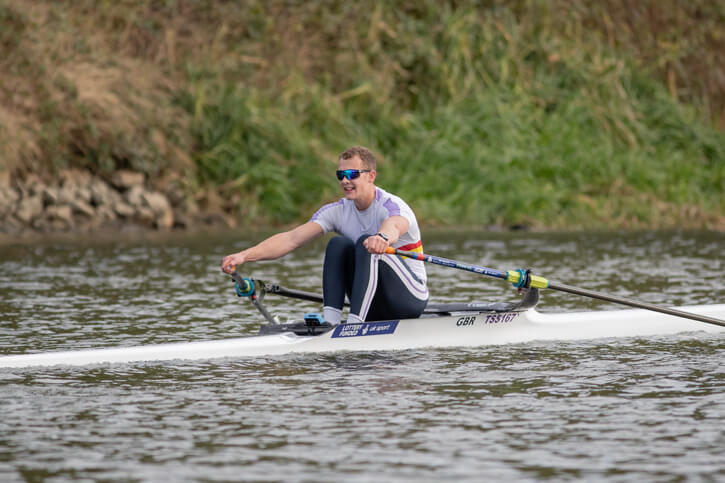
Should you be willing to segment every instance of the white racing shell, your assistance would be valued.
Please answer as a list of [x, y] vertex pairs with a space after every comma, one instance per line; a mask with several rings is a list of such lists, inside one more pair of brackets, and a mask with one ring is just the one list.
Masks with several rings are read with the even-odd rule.
[[[541, 313], [532, 308], [524, 311], [496, 312], [472, 312], [416, 319], [344, 324], [318, 336], [300, 336], [290, 332], [213, 341], [161, 344], [142, 346], [2, 356], [0, 360], [0, 368], [64, 365], [82, 365], [152, 361], [215, 359], [281, 355], [293, 353], [313, 353], [343, 351], [381, 351], [432, 348], [470, 347], [554, 340], [578, 340], [611, 337], [649, 336], [702, 331], [717, 333], [725, 332], [725, 328], [670, 315], [639, 309], [562, 313]], [[725, 304], [680, 307], [680, 310], [725, 319]]]

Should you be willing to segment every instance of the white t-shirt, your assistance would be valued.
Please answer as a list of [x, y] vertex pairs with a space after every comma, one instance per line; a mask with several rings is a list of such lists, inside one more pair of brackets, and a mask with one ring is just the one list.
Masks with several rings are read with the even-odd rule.
[[[409, 251], [422, 252], [422, 245], [419, 227], [415, 215], [408, 205], [400, 198], [376, 187], [375, 199], [367, 209], [362, 211], [358, 210], [354, 201], [343, 198], [337, 202], [331, 203], [323, 206], [311, 217], [310, 221], [318, 223], [325, 233], [330, 232], [335, 232], [355, 242], [362, 235], [367, 233], [372, 235], [378, 232], [383, 221], [392, 216], [401, 216], [407, 219], [409, 223], [409, 228], [407, 232], [400, 235], [399, 239], [392, 246], [399, 249]], [[407, 258], [401, 257], [414, 274], [425, 284], [427, 278], [424, 262]]]

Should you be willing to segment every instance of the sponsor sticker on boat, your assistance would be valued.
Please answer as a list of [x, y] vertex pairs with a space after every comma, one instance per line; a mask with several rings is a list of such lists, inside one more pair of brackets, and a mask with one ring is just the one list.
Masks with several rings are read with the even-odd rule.
[[393, 334], [399, 322], [397, 321], [374, 322], [355, 324], [343, 324], [339, 325], [335, 328], [331, 337], [336, 338], [356, 337], [389, 334]]

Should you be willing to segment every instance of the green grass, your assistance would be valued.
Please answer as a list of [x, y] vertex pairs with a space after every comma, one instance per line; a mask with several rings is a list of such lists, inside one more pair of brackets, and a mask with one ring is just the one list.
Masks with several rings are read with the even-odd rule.
[[[716, 40], [724, 34], [725, 8], [716, 2], [645, 1], [625, 7], [615, 0], [586, 5], [574, 1], [406, 2], [321, 2], [244, 1], [82, 2], [32, 2], [46, 10], [54, 29], [37, 30], [20, 8], [4, 7], [0, 22], [12, 26], [0, 39], [11, 53], [5, 62], [21, 79], [38, 72], [69, 72], [63, 75], [34, 76], [38, 94], [36, 136], [27, 138], [37, 144], [34, 170], [80, 165], [104, 172], [128, 166], [148, 173], [155, 180], [182, 171], [191, 198], [218, 197], [222, 206], [249, 225], [303, 222], [322, 203], [341, 196], [333, 172], [337, 155], [351, 145], [364, 144], [379, 154], [379, 185], [405, 198], [425, 224], [478, 226], [523, 224], [539, 228], [640, 227], [704, 227], [725, 229], [725, 134], [716, 128], [718, 110], [725, 102], [709, 80], [724, 72]], [[89, 96], [71, 66], [85, 62], [94, 66], [99, 96]], [[628, 12], [640, 19], [634, 32]], [[115, 81], [101, 74], [115, 72]]]
[[695, 110], [673, 99], [661, 83], [645, 75], [631, 58], [604, 45], [596, 36], [578, 32], [570, 38], [545, 27], [548, 21], [545, 5], [535, 2], [529, 18], [521, 19], [506, 9], [486, 11], [438, 9], [431, 4], [418, 4], [415, 12], [378, 8], [358, 25], [375, 25], [375, 17], [395, 34], [356, 32], [355, 40], [363, 44], [349, 74], [342, 79], [308, 79], [300, 72], [291, 72], [282, 86], [249, 89], [222, 82], [203, 95], [203, 109], [194, 106], [196, 139], [200, 140], [198, 158], [202, 175], [215, 184], [243, 177], [251, 187], [244, 203], [258, 203], [267, 220], [283, 222], [305, 219], [314, 205], [336, 193], [331, 164], [338, 152], [352, 144], [366, 144], [382, 155], [379, 184], [407, 199], [424, 221], [434, 224], [525, 224], [540, 227], [665, 224], [671, 226], [686, 222], [678, 205], [708, 206], [715, 214], [723, 210], [725, 136], [702, 119]]

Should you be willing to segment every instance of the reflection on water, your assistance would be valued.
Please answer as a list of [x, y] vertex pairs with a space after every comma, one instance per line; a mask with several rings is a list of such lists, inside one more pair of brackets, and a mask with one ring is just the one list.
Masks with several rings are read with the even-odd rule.
[[[107, 480], [404, 481], [583, 479], [717, 479], [725, 477], [725, 463], [720, 455], [725, 444], [725, 338], [705, 333], [653, 338], [529, 344], [468, 349], [292, 356], [269, 358], [0, 371], [0, 478], [4, 481], [75, 479]], [[56, 243], [0, 247], [0, 353], [16, 353], [222, 338], [255, 332], [261, 317], [245, 300], [237, 298], [227, 277], [218, 270], [223, 255], [251, 244], [253, 239], [185, 237], [154, 241], [76, 244]], [[527, 267], [552, 280], [664, 305], [724, 302], [722, 235], [702, 233], [576, 234], [431, 234], [424, 245], [429, 253], [499, 269]], [[465, 272], [430, 265], [431, 292], [436, 301], [514, 299], [511, 285]], [[317, 243], [279, 261], [250, 265], [246, 274], [303, 290], [319, 291], [323, 243]], [[615, 306], [557, 293], [544, 293], [540, 310], [609, 309]], [[320, 309], [317, 305], [267, 296], [273, 312], [289, 315]]]

